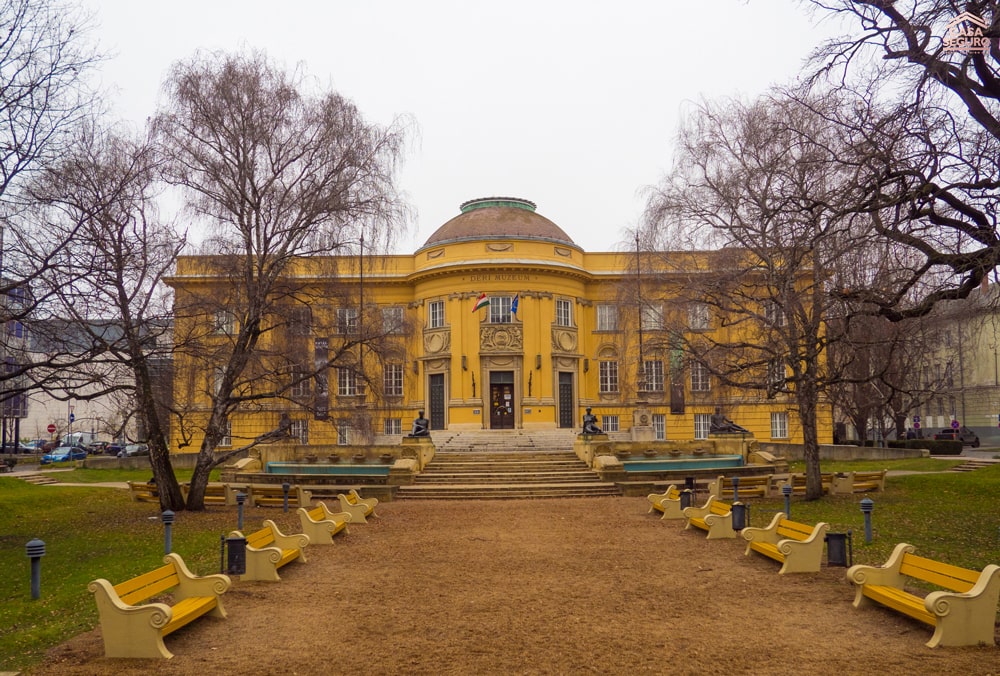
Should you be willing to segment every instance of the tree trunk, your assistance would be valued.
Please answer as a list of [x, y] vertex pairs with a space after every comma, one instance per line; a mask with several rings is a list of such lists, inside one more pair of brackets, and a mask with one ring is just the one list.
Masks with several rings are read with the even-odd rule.
[[817, 422], [818, 396], [815, 388], [806, 386], [800, 389], [798, 399], [800, 417], [803, 433], [804, 459], [806, 468], [806, 490], [805, 499], [812, 500], [822, 498], [823, 492], [821, 468], [820, 464]]

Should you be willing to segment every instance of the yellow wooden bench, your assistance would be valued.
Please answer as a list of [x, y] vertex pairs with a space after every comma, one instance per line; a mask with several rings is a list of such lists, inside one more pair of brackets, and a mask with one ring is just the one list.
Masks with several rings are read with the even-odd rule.
[[[96, 597], [106, 657], [153, 658], [173, 658], [163, 643], [163, 637], [184, 626], [200, 616], [207, 614], [223, 618], [227, 616], [219, 598], [232, 584], [227, 575], [215, 574], [199, 577], [190, 572], [179, 555], [171, 553], [163, 557], [166, 565], [114, 586], [103, 578], [91, 582], [87, 587]], [[173, 606], [162, 602], [144, 603], [151, 599], [162, 596], [171, 591]]]
[[[247, 504], [253, 507], [268, 506], [284, 506], [285, 496], [283, 487], [279, 484], [251, 484], [246, 487]], [[288, 504], [292, 507], [309, 507], [312, 502], [312, 493], [298, 485], [290, 485], [288, 496]]]
[[347, 533], [347, 525], [352, 519], [351, 514], [346, 512], [337, 513], [329, 512], [324, 502], [318, 502], [317, 506], [309, 510], [301, 507], [297, 509], [303, 532], [309, 536], [310, 543], [314, 545], [326, 545], [333, 544], [333, 536], [342, 531]]
[[661, 494], [653, 493], [646, 496], [650, 504], [647, 514], [657, 510], [663, 514], [662, 519], [667, 520], [684, 518], [680, 506], [681, 491], [672, 484]]
[[303, 533], [288, 535], [282, 533], [278, 527], [271, 519], [264, 520], [262, 529], [244, 536], [240, 531], [233, 531], [228, 537], [246, 537], [246, 573], [240, 576], [242, 581], [280, 581], [277, 569], [296, 559], [307, 562], [304, 549], [309, 543], [309, 536]]
[[145, 482], [127, 481], [130, 496], [133, 501], [144, 502], [152, 502], [159, 503], [159, 497], [157, 485], [152, 482]]
[[703, 507], [691, 506], [684, 509], [683, 514], [687, 521], [685, 529], [696, 527], [707, 531], [707, 539], [735, 538], [736, 533], [732, 526], [732, 518], [731, 505], [716, 499], [715, 495], [710, 495]]
[[[913, 545], [901, 543], [896, 545], [888, 561], [882, 567], [855, 565], [848, 569], [846, 578], [857, 586], [853, 606], [860, 608], [874, 601], [934, 627], [934, 633], [926, 645], [932, 648], [939, 646], [995, 645], [995, 627], [998, 601], [1000, 601], [1000, 565], [989, 564], [981, 571], [970, 570], [915, 555]], [[923, 598], [903, 590], [906, 577], [930, 583], [947, 591], [932, 591]]]
[[[245, 492], [245, 486], [223, 482], [210, 482], [206, 485], [204, 499], [205, 504], [212, 504], [233, 506], [237, 505], [236, 496], [237, 492]], [[184, 482], [180, 484], [182, 494], [185, 501], [187, 501], [190, 490], [190, 482]]]
[[[745, 497], [772, 497], [772, 475], [764, 475], [762, 476], [739, 476], [738, 495], [741, 499]], [[733, 498], [734, 492], [732, 478], [720, 476], [709, 483], [709, 493], [721, 498]]]
[[[776, 474], [772, 476], [770, 490], [770, 495], [774, 497], [783, 497], [782, 486], [787, 483], [792, 486], [792, 495], [800, 496], [805, 495], [806, 489], [806, 475], [803, 473], [793, 473], [789, 474]], [[833, 476], [833, 473], [821, 473], [822, 491], [824, 494], [829, 493]]]
[[887, 470], [880, 471], [850, 472], [831, 475], [829, 493], [834, 494], [850, 494], [858, 492], [880, 492], [884, 491]]
[[358, 494], [356, 490], [352, 489], [347, 493], [338, 493], [337, 498], [340, 504], [341, 510], [352, 515], [351, 523], [366, 523], [368, 516], [378, 517], [374, 510], [378, 503], [378, 498], [363, 498]]
[[825, 534], [830, 526], [822, 521], [812, 526], [789, 520], [783, 512], [778, 512], [766, 528], [747, 527], [742, 531], [742, 535], [748, 542], [744, 555], [749, 555], [752, 549], [783, 564], [778, 574], [793, 573], [818, 572], [821, 566]]

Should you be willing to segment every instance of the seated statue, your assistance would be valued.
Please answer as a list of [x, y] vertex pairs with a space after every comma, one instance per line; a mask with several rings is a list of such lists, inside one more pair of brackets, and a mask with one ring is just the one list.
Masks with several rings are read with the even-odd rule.
[[414, 419], [411, 432], [408, 436], [411, 437], [425, 437], [429, 436], [429, 428], [430, 424], [429, 420], [424, 417], [424, 410], [419, 410], [417, 419]]
[[603, 430], [597, 425], [597, 417], [591, 413], [591, 408], [587, 406], [586, 412], [582, 419], [583, 427], [583, 433], [592, 435], [603, 434]]
[[721, 412], [721, 408], [716, 408], [715, 413], [711, 416], [710, 425], [710, 433], [749, 433], [749, 430], [738, 425], [724, 416]]

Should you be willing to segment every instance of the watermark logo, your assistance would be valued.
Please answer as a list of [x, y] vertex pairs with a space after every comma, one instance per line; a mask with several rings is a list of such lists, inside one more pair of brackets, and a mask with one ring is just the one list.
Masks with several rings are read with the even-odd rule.
[[963, 12], [948, 23], [943, 43], [945, 52], [957, 52], [969, 54], [979, 53], [984, 55], [989, 49], [990, 39], [984, 35], [984, 30], [988, 28], [987, 22], [975, 15], [968, 12]]

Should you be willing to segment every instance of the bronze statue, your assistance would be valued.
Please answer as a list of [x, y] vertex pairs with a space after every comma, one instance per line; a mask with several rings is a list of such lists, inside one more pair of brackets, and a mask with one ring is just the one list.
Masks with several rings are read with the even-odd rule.
[[724, 416], [721, 412], [721, 408], [716, 407], [715, 412], [711, 417], [710, 424], [710, 433], [747, 433], [750, 431], [738, 425]]
[[430, 424], [429, 420], [424, 417], [424, 410], [418, 410], [418, 417], [413, 422], [411, 433], [407, 436], [412, 437], [425, 437], [429, 436], [429, 428]]
[[583, 434], [603, 434], [603, 430], [597, 425], [597, 417], [591, 413], [591, 408], [587, 406], [586, 412], [582, 419], [583, 427]]

